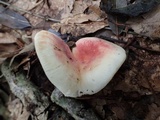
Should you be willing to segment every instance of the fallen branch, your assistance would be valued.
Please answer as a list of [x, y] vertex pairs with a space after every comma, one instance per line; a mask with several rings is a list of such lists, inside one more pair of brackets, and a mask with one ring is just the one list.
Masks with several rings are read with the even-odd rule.
[[[24, 106], [25, 107], [26, 107], [28, 111], [30, 111], [32, 115], [37, 116], [45, 114], [44, 112], [45, 110], [49, 105], [49, 101], [47, 97], [43, 93], [39, 91], [39, 89], [26, 78], [22, 71], [19, 71], [15, 74], [9, 67], [9, 63], [8, 61], [4, 61], [1, 67], [1, 71], [3, 75], [6, 79], [8, 83], [13, 94], [19, 98], [22, 102]], [[16, 66], [15, 62], [14, 64], [13, 62], [13, 66]]]
[[76, 120], [100, 120], [102, 119], [98, 117], [91, 108], [87, 107], [86, 108], [86, 104], [85, 106], [84, 103], [75, 99], [71, 98], [64, 97], [62, 93], [57, 89], [55, 89], [52, 93], [51, 98], [52, 102], [54, 102], [58, 105], [62, 107], [64, 109]]

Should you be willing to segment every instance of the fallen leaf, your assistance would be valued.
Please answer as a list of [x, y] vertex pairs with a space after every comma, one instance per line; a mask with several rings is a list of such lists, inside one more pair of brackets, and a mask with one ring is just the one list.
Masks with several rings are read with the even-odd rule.
[[99, 7], [100, 1], [101, 0], [94, 1], [90, 1], [91, 0], [87, 1], [75, 1], [71, 16], [67, 18], [61, 20], [61, 23], [66, 23], [64, 24], [73, 23], [71, 24], [77, 23], [81, 23], [89, 21], [103, 21], [105, 17], [102, 17], [102, 12]]
[[92, 5], [92, 0], [76, 0], [74, 3], [73, 9], [72, 12], [73, 17], [75, 15], [84, 13], [87, 8], [91, 5]]
[[0, 44], [0, 57], [12, 57], [9, 55], [13, 55], [16, 51], [17, 53], [18, 47], [18, 46], [14, 44]]
[[24, 48], [23, 49], [18, 52], [20, 53], [18, 53], [12, 57], [11, 61], [10, 62], [9, 66], [11, 66], [15, 58], [20, 55], [24, 53], [26, 53], [34, 50], [34, 43], [33, 42], [28, 45], [24, 46]]
[[[11, 7], [22, 9], [24, 10], [22, 11], [28, 11], [33, 9], [43, 2], [43, 0], [37, 0], [39, 1], [35, 0], [31, 0], [33, 1], [27, 0], [22, 0], [24, 1], [19, 0], [15, 0], [17, 1], [12, 2]], [[23, 13], [25, 12], [20, 12]], [[24, 3], [25, 3], [25, 4], [24, 5]]]
[[24, 107], [21, 101], [19, 100], [21, 99], [16, 98], [18, 99], [14, 99], [14, 100], [9, 102], [8, 105], [8, 109], [10, 112], [10, 118], [13, 120], [28, 120], [29, 117], [31, 113], [25, 109], [27, 108], [25, 107]]
[[90, 5], [86, 11], [86, 13], [80, 12], [82, 13], [76, 14], [74, 16], [74, 13], [72, 17], [69, 17], [65, 19], [61, 20], [61, 23], [67, 23], [65, 24], [72, 23], [81, 23], [89, 21], [102, 21], [106, 18], [102, 17], [102, 13], [99, 7], [99, 6], [98, 2], [97, 4]]
[[144, 14], [142, 19], [142, 17], [140, 18], [130, 19], [128, 22], [129, 25], [136, 33], [146, 36], [153, 38], [160, 38], [160, 25], [159, 27], [160, 23], [160, 5], [154, 9], [150, 12], [145, 14], [145, 16]]
[[[38, 26], [39, 28], [39, 24], [41, 25], [42, 23], [43, 21], [45, 26], [46, 23], [45, 22], [47, 22], [48, 18], [55, 19], [52, 22], [56, 19], [57, 21], [62, 19], [65, 18], [69, 17], [71, 14], [71, 12], [73, 8], [74, 2], [76, 0], [48, 0], [45, 2], [43, 2], [39, 4], [40, 5], [36, 6], [36, 8], [31, 10], [30, 12], [34, 14], [27, 14], [25, 15], [26, 17], [30, 22], [33, 26]], [[29, 4], [33, 4], [31, 2], [27, 2], [28, 4], [26, 6], [31, 5]], [[25, 5], [25, 4], [23, 5], [24, 7]], [[22, 0], [18, 0], [20, 1]], [[49, 24], [51, 24], [50, 22]]]
[[98, 30], [103, 28], [108, 25], [107, 23], [103, 22], [88, 22], [90, 23], [78, 24], [59, 24], [61, 23], [54, 24], [52, 25], [52, 29], [56, 29], [54, 30], [59, 31], [59, 29], [61, 33], [64, 34], [69, 33], [67, 34], [72, 34], [74, 36], [81, 36], [87, 34], [92, 33]]
[[51, 10], [54, 10], [54, 15], [58, 17], [55, 18], [58, 18], [59, 16], [59, 19], [62, 19], [70, 16], [71, 12], [72, 11], [75, 0], [56, 0], [52, 1], [50, 0], [49, 2], [51, 6], [50, 7]]
[[89, 21], [101, 21], [105, 19], [103, 18], [102, 18], [98, 15], [94, 13], [89, 14], [88, 15], [86, 14], [79, 14], [72, 17], [71, 17], [61, 20], [61, 23], [69, 24], [70, 22], [70, 24], [73, 23], [80, 23], [78, 24], [83, 23]]
[[0, 36], [0, 44], [5, 44], [16, 43], [17, 39], [17, 38], [10, 34], [6, 32], [7, 33], [2, 33], [1, 31]]
[[145, 13], [149, 11], [153, 8], [157, 6], [160, 2], [159, 0], [129, 0], [131, 1], [125, 0], [102, 0], [101, 2], [101, 6], [100, 6], [102, 10], [103, 10], [107, 13], [112, 14], [118, 14], [134, 17], [139, 15], [143, 13]]
[[11, 57], [15, 55], [18, 51], [19, 49], [17, 45], [15, 44], [0, 44], [0, 63], [1, 65], [3, 61], [9, 57]]
[[112, 31], [115, 35], [117, 35], [121, 34], [125, 27], [125, 23], [127, 19], [126, 17], [120, 15], [108, 14], [108, 23]]
[[[52, 29], [55, 29], [56, 31], [60, 31], [61, 34], [67, 34], [65, 33], [71, 34], [75, 36], [81, 36], [90, 33], [92, 33], [107, 26], [107, 23], [103, 22], [106, 17], [103, 16], [103, 12], [99, 9], [100, 0], [94, 1], [90, 0], [88, 1], [75, 1], [72, 12], [71, 16], [67, 18], [63, 19], [62, 19], [60, 23], [56, 23], [52, 25]], [[79, 12], [78, 10], [79, 8]]]
[[0, 6], [0, 24], [2, 24], [8, 27], [15, 29], [23, 29], [29, 27], [31, 27], [30, 23], [28, 22], [26, 18], [19, 14], [7, 8], [5, 8], [2, 6]]

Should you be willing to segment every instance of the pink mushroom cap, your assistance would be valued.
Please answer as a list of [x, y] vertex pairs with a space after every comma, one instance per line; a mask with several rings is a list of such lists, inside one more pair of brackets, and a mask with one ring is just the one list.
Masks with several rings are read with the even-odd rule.
[[126, 59], [126, 54], [125, 50], [121, 47], [105, 40], [94, 37], [88, 37], [80, 39], [75, 43], [77, 45], [71, 51], [67, 44], [60, 38], [54, 34], [51, 33], [46, 31], [41, 31], [36, 34], [36, 35], [34, 40], [36, 52], [42, 66], [46, 75], [51, 82], [66, 96], [71, 97], [79, 97], [83, 95], [89, 95], [94, 94], [98, 92], [105, 87], [108, 83], [110, 81]]

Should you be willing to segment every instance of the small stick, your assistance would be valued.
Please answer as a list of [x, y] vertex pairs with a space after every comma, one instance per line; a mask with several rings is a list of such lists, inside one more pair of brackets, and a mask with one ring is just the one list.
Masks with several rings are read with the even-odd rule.
[[98, 117], [91, 108], [88, 107], [81, 101], [71, 98], [64, 97], [62, 93], [57, 89], [55, 89], [52, 93], [51, 98], [52, 102], [54, 102], [58, 105], [60, 106], [70, 114], [74, 119], [79, 120], [100, 120], [102, 119]]
[[[10, 87], [11, 92], [21, 100], [23, 104], [28, 110], [28, 111], [32, 113], [32, 115], [38, 116], [41, 115], [45, 114], [44, 112], [47, 107], [48, 107], [50, 103], [47, 96], [45, 96], [41, 91], [40, 93], [39, 89], [26, 78], [22, 71], [20, 71], [15, 74], [11, 68], [9, 68], [9, 61], [4, 61], [2, 65], [1, 66], [1, 71], [8, 83]], [[12, 66], [16, 66], [15, 61]]]

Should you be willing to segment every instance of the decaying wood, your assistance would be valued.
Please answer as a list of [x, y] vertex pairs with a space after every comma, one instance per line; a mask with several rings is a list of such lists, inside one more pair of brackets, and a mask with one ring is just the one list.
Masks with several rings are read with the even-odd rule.
[[[49, 105], [49, 101], [47, 97], [43, 93], [39, 91], [39, 89], [28, 80], [25, 76], [22, 71], [20, 72], [21, 71], [14, 73], [9, 66], [9, 62], [5, 61], [2, 65], [1, 67], [1, 71], [4, 76], [6, 79], [8, 83], [13, 94], [19, 98], [22, 102], [24, 106], [25, 107], [26, 107], [28, 111], [30, 111], [33, 115], [37, 116], [41, 114], [42, 115], [44, 111]], [[12, 65], [15, 66], [15, 63]]]

